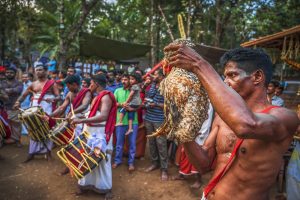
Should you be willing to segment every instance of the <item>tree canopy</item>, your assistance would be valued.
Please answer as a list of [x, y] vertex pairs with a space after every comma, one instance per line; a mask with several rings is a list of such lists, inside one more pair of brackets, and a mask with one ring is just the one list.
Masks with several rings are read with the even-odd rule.
[[[110, 39], [154, 46], [150, 56], [154, 62], [162, 57], [162, 50], [171, 40], [166, 23], [168, 23], [171, 31], [175, 38], [180, 37], [178, 28], [177, 15], [182, 14], [187, 37], [196, 42], [228, 49], [236, 47], [241, 43], [257, 37], [267, 35], [300, 24], [300, 1], [296, 0], [281, 1], [277, 0], [180, 0], [176, 1], [158, 0], [119, 0], [113, 1], [95, 0], [1, 0], [0, 5], [1, 16], [0, 21], [0, 49], [1, 60], [5, 56], [14, 57], [17, 51], [21, 51], [24, 58], [30, 62], [31, 52], [35, 50], [41, 52], [49, 51], [58, 58], [60, 62], [64, 62], [67, 58], [77, 55], [79, 51], [79, 32], [86, 32]], [[166, 22], [159, 11], [159, 5], [165, 16]]]

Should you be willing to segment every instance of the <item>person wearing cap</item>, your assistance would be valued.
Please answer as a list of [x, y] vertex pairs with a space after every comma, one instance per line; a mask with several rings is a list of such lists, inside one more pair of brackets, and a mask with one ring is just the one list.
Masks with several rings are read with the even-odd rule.
[[3, 81], [6, 79], [5, 74], [6, 68], [4, 66], [0, 66], [0, 84], [2, 80]]
[[88, 132], [91, 135], [88, 137], [87, 144], [91, 147], [91, 151], [97, 156], [99, 156], [101, 152], [106, 154], [106, 159], [101, 160], [98, 166], [94, 168], [92, 172], [88, 174], [78, 181], [79, 186], [79, 190], [75, 195], [81, 195], [88, 190], [92, 190], [98, 193], [102, 194], [106, 194], [105, 199], [111, 198], [112, 180], [111, 158], [113, 149], [112, 141], [113, 137], [111, 137], [114, 130], [116, 120], [116, 116], [117, 104], [114, 95], [109, 91], [105, 90], [106, 84], [106, 77], [103, 75], [96, 75], [92, 77], [91, 84], [89, 88], [92, 93], [96, 93], [97, 95], [93, 100], [90, 107], [87, 118], [73, 118], [72, 121], [73, 124], [79, 124], [83, 122], [84, 126], [83, 130]]
[[22, 128], [21, 123], [18, 118], [19, 110], [14, 109], [13, 106], [14, 104], [17, 100], [20, 94], [22, 93], [23, 87], [22, 83], [20, 81], [16, 80], [16, 75], [17, 69], [14, 67], [8, 67], [5, 72], [6, 80], [2, 81], [0, 87], [0, 99], [4, 100], [4, 108], [6, 109], [8, 116], [8, 120], [11, 130], [11, 137], [4, 142], [7, 143], [16, 143], [18, 147], [21, 147], [20, 138], [21, 140], [21, 132]]
[[[37, 65], [35, 68], [35, 73], [38, 79], [32, 83], [23, 94], [19, 97], [14, 106], [15, 108], [19, 108], [21, 103], [22, 103], [28, 94], [32, 93], [33, 95], [32, 106], [38, 106], [42, 107], [45, 113], [49, 115], [52, 113], [56, 105], [56, 102], [60, 100], [59, 90], [54, 80], [48, 80], [47, 66], [41, 65]], [[49, 139], [43, 142], [33, 141], [35, 140], [30, 139], [29, 150], [29, 154], [27, 158], [24, 163], [28, 162], [33, 159], [35, 155], [40, 154], [45, 154], [47, 159], [52, 156], [51, 155], [52, 143]], [[55, 125], [49, 122], [50, 129]]]

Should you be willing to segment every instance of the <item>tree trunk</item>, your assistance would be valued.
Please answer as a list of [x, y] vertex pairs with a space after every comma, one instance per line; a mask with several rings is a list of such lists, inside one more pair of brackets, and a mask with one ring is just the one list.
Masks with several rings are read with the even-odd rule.
[[156, 24], [157, 28], [156, 35], [156, 63], [158, 63], [160, 59], [160, 55], [159, 57], [160, 51], [160, 39], [161, 23], [161, 18], [159, 12], [158, 6], [156, 6]]
[[221, 33], [222, 26], [221, 21], [221, 1], [223, 0], [217, 0], [216, 3], [216, 23], [215, 32], [216, 30], [215, 35], [215, 39], [214, 46], [219, 47], [220, 47]]
[[151, 0], [150, 17], [149, 27], [150, 39], [150, 44], [151, 48], [150, 55], [150, 66], [153, 67], [155, 63], [155, 59], [154, 42], [154, 26], [153, 22], [154, 12], [154, 0]]
[[0, 37], [1, 39], [0, 44], [1, 42], [1, 49], [0, 47], [1, 52], [1, 56], [0, 54], [1, 58], [2, 63], [3, 62], [5, 55], [5, 30], [3, 26], [1, 24], [0, 26], [2, 26], [1, 29]]
[[[61, 30], [60, 38], [59, 55], [59, 60], [58, 58], [59, 64], [59, 69], [61, 70], [66, 64], [67, 55], [67, 51], [69, 48], [72, 42], [74, 41], [82, 27], [86, 19], [90, 12], [96, 5], [96, 4], [100, 2], [99, 0], [91, 0], [87, 2], [87, 0], [81, 0], [82, 4], [81, 10], [81, 14], [77, 23], [72, 24], [68, 29], [68, 31], [64, 28], [63, 30], [61, 26]], [[62, 2], [60, 6], [60, 10], [61, 14], [63, 14], [64, 5], [63, 4], [63, 0], [61, 0]], [[62, 15], [61, 20], [63, 20], [63, 15]]]
[[64, 36], [65, 32], [64, 15], [64, 0], [61, 0], [59, 7], [60, 18], [59, 23], [59, 49], [58, 56], [59, 69], [61, 72], [64, 66], [65, 68], [66, 60], [66, 44]]
[[188, 6], [187, 21], [187, 34], [186, 35], [187, 39], [190, 39], [190, 35], [191, 21], [191, 10], [192, 2], [191, 1], [193, 0], [188, 0]]

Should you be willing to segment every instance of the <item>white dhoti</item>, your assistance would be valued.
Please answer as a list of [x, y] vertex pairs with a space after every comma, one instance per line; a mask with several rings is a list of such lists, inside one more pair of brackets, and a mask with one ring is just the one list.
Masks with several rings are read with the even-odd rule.
[[90, 133], [90, 137], [88, 139], [87, 144], [93, 149], [96, 147], [101, 148], [102, 152], [107, 153], [107, 160], [102, 160], [96, 168], [94, 168], [92, 172], [88, 174], [83, 178], [78, 181], [78, 183], [81, 189], [87, 189], [92, 190], [99, 193], [106, 193], [112, 189], [112, 177], [111, 158], [111, 154], [113, 150], [112, 139], [114, 137], [111, 137], [109, 143], [108, 141], [108, 145], [106, 142], [105, 127], [91, 127], [84, 125], [84, 131], [86, 131]]
[[[30, 138], [29, 153], [30, 154], [42, 154], [46, 153], [52, 149], [53, 143], [52, 141], [48, 139], [43, 142], [35, 141], [31, 139]], [[48, 115], [52, 113], [52, 103], [49, 103], [43, 100], [42, 100], [40, 104], [38, 104], [38, 99], [40, 95], [41, 94], [36, 94], [34, 97], [32, 104], [32, 106], [39, 106], [43, 108], [44, 112], [48, 114]], [[43, 99], [52, 98], [54, 98], [54, 95], [46, 94]]]

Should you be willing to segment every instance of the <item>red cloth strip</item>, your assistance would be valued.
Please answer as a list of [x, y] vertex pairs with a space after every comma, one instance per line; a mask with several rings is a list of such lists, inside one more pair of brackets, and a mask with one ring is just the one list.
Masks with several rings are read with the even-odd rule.
[[55, 82], [54, 80], [48, 80], [45, 84], [42, 90], [40, 97], [38, 99], [38, 104], [40, 104], [43, 99], [43, 98], [51, 87], [52, 87]]
[[82, 103], [83, 100], [87, 92], [89, 92], [91, 91], [87, 88], [82, 88], [76, 96], [72, 102], [73, 108], [74, 109], [78, 108]]
[[[238, 139], [233, 150], [229, 159], [227, 163], [217, 176], [209, 182], [207, 186], [205, 187], [203, 191], [204, 191], [204, 197], [207, 198], [208, 194], [215, 188], [217, 184], [221, 179], [229, 168], [231, 163], [237, 152], [242, 144], [244, 140], [245, 139]], [[276, 108], [278, 108], [278, 106], [270, 106], [265, 109], [259, 112], [260, 113], [268, 113], [271, 109]]]

